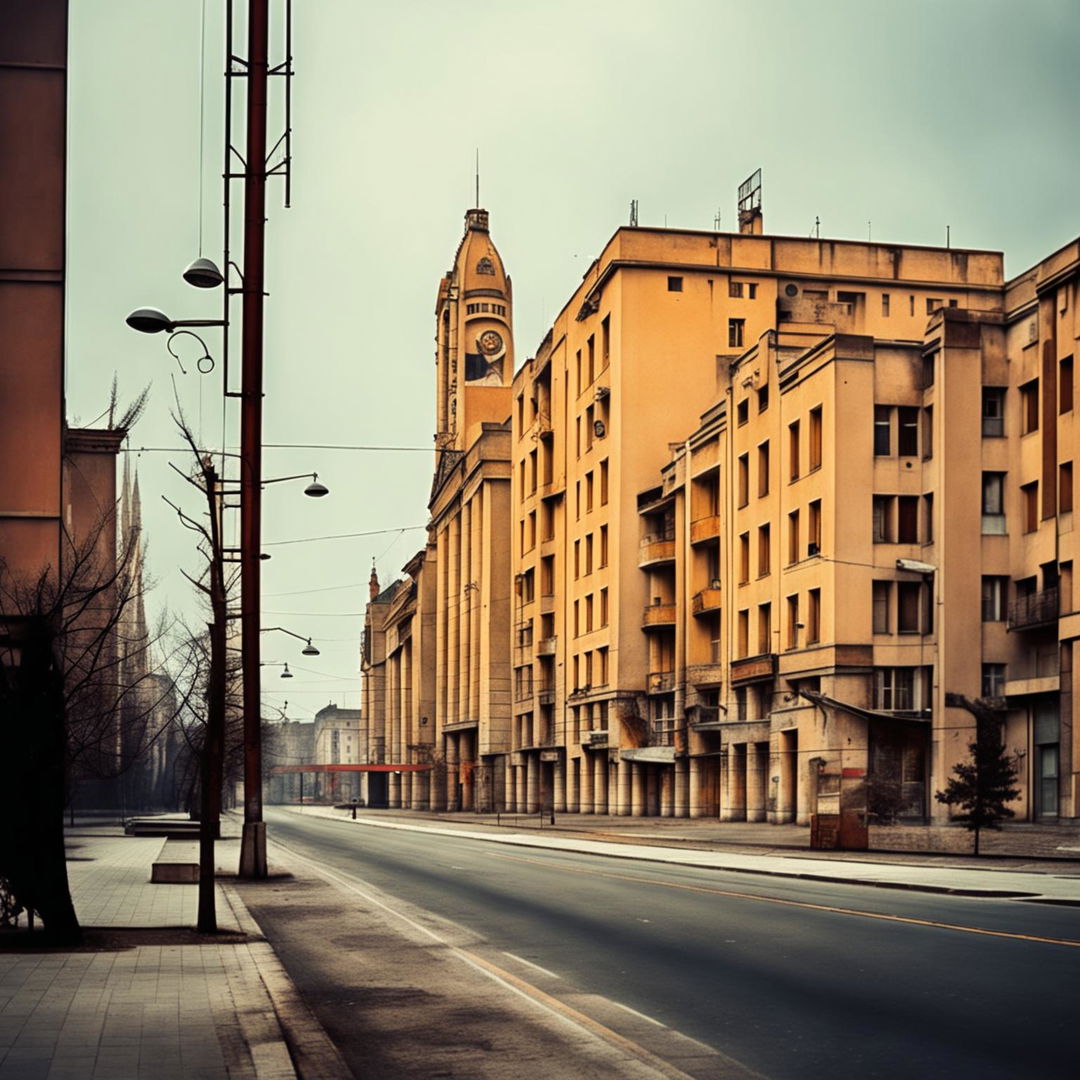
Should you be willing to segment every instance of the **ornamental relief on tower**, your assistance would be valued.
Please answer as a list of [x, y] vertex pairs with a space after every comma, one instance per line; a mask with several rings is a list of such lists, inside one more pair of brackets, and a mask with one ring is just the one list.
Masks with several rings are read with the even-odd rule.
[[466, 382], [473, 384], [499, 386], [503, 384], [503, 371], [506, 345], [502, 336], [498, 330], [489, 328], [480, 332], [474, 339], [474, 351], [466, 352]]

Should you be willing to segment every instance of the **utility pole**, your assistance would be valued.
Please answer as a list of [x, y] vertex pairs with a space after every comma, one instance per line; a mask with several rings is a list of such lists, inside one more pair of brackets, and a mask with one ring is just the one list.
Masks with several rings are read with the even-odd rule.
[[262, 789], [260, 654], [261, 454], [262, 426], [266, 163], [268, 75], [268, 0], [248, 0], [246, 143], [244, 186], [244, 243], [242, 297], [241, 474], [241, 624], [244, 750], [244, 817], [239, 872], [242, 878], [265, 878], [267, 874], [265, 824], [263, 820]]

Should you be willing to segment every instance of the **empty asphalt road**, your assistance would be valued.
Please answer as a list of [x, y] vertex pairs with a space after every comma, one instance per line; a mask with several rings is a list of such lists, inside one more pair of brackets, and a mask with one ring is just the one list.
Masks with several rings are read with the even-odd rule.
[[[543, 1000], [571, 1002], [577, 1012], [588, 1013], [588, 1003], [614, 1003], [646, 1033], [652, 1021], [706, 1044], [726, 1056], [710, 1064], [680, 1059], [679, 1068], [689, 1075], [726, 1075], [722, 1064], [731, 1059], [769, 1078], [1056, 1077], [1077, 1076], [1076, 1002], [1080, 999], [1080, 909], [995, 899], [976, 899], [750, 875], [502, 845], [440, 833], [376, 827], [271, 810], [271, 837], [284, 846], [279, 860], [310, 875], [316, 867], [342, 885], [402, 901], [402, 910], [428, 912], [464, 930], [477, 956], [499, 957], [514, 986], [533, 985]], [[318, 941], [306, 945], [301, 918], [286, 922], [260, 906], [257, 889], [244, 896], [318, 1014], [320, 979], [338, 977], [320, 967]], [[650, 1049], [671, 1061], [660, 1036]], [[340, 1023], [330, 1034], [339, 1042], [348, 1033]], [[352, 1005], [366, 1008], [361, 994]]]

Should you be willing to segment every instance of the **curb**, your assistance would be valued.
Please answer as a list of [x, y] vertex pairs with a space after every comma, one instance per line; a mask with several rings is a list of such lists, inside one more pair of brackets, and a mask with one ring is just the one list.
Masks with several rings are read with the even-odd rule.
[[[639, 861], [758, 876], [812, 881], [962, 897], [1050, 902], [1041, 898], [1039, 892], [985, 888], [973, 888], [894, 881], [872, 881], [836, 875], [791, 871], [714, 865], [690, 860], [671, 860], [639, 853], [629, 854], [608, 851], [591, 853], [604, 857], [629, 861]], [[398, 828], [411, 831], [454, 833], [458, 831], [439, 829], [436, 823], [424, 825], [396, 821], [379, 827]], [[511, 834], [487, 834], [482, 838], [510, 846], [533, 848], [537, 846], [524, 838], [518, 840]], [[543, 846], [548, 850], [582, 853], [582, 848], [572, 845], [568, 837], [560, 843], [551, 837], [554, 842]], [[1064, 900], [1053, 901], [1065, 906], [1080, 906], [1080, 901]], [[351, 820], [337, 818], [327, 814], [310, 815], [328, 820]], [[1045, 872], [1033, 871], [1032, 875], [1041, 875]], [[373, 824], [357, 820], [356, 824]]]
[[[219, 881], [219, 886], [241, 930], [249, 936], [248, 950], [271, 1006], [279, 1037], [280, 1052], [264, 1072], [260, 1065], [260, 1055], [252, 1048], [258, 1079], [287, 1075], [304, 1080], [356, 1080], [338, 1050], [303, 1000], [275, 952], [233, 885]], [[244, 1016], [239, 1016], [246, 1038], [249, 1032]], [[282, 1072], [281, 1056], [285, 1058], [288, 1072]]]

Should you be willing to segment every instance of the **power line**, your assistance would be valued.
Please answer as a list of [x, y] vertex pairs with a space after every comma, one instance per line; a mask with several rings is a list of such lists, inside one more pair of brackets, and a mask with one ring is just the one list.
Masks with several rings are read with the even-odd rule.
[[391, 534], [396, 532], [401, 533], [426, 529], [426, 525], [411, 526], [342, 534], [336, 534], [268, 542], [264, 543], [263, 547], [280, 546], [310, 542]]

